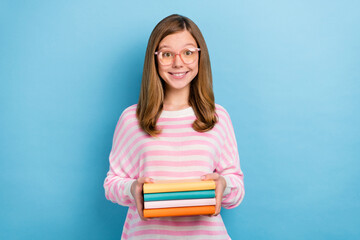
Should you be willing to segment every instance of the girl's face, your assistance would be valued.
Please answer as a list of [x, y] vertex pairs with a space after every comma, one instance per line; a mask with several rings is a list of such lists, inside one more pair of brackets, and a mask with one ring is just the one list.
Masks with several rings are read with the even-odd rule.
[[[159, 42], [158, 52], [162, 52], [168, 56], [170, 52], [175, 53], [174, 59], [171, 64], [167, 65], [163, 65], [159, 60], [159, 56], [157, 59], [158, 65], [158, 72], [161, 77], [166, 83], [166, 89], [171, 90], [181, 90], [190, 89], [190, 83], [195, 77], [198, 73], [198, 64], [199, 54], [197, 51], [192, 54], [196, 54], [196, 60], [189, 64], [185, 64], [179, 54], [185, 49], [193, 49], [197, 48], [197, 44], [195, 40], [190, 33], [186, 30], [175, 33], [167, 36]], [[189, 54], [187, 51], [185, 54]]]

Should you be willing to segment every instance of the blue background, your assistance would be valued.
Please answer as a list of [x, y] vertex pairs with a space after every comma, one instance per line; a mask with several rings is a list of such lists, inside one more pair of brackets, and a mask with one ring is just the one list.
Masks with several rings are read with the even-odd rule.
[[302, 1], [147, 1], [0, 1], [0, 188], [0, 239], [120, 239], [126, 209], [105, 199], [103, 185], [107, 170], [113, 132], [119, 116], [124, 108], [137, 102], [147, 41], [154, 26], [163, 18], [174, 12], [190, 17], [200, 28], [208, 44], [212, 64], [216, 102], [227, 108], [234, 124], [245, 182], [246, 194], [243, 203], [236, 209], [221, 211], [228, 230], [233, 239], [360, 239], [360, 175], [359, 107], [360, 99], [360, 5], [359, 1], [308, 0]]

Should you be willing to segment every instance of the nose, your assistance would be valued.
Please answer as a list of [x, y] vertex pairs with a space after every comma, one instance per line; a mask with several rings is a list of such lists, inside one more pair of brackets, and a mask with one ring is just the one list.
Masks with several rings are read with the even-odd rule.
[[174, 56], [173, 67], [182, 67], [183, 65], [182, 58], [181, 60], [180, 54], [177, 54]]

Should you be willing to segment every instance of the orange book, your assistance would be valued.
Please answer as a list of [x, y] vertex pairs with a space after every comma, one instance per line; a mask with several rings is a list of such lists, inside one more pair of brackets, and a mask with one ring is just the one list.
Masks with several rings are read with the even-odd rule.
[[197, 215], [211, 215], [215, 213], [215, 206], [211, 205], [213, 206], [202, 206], [182, 207], [166, 208], [148, 209], [143, 209], [144, 217], [148, 218], [163, 217], [186, 216]]

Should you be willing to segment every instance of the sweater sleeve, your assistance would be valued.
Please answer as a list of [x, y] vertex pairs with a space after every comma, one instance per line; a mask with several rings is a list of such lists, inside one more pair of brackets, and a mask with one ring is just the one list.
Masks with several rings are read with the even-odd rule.
[[116, 126], [113, 138], [112, 148], [110, 153], [109, 160], [109, 170], [105, 179], [104, 184], [105, 193], [105, 197], [109, 200], [120, 205], [127, 206], [135, 205], [134, 199], [130, 191], [131, 185], [136, 179], [132, 177], [127, 174], [129, 168], [132, 165], [129, 158], [125, 148], [126, 146], [126, 141], [128, 122], [127, 117], [125, 117], [125, 111], [121, 115]]
[[243, 173], [240, 167], [240, 163], [237, 144], [233, 127], [230, 117], [226, 110], [222, 109], [221, 115], [223, 115], [222, 124], [225, 134], [224, 142], [221, 151], [220, 159], [218, 164], [216, 170], [220, 175], [224, 177], [227, 185], [223, 195], [222, 203], [222, 207], [229, 209], [238, 206], [244, 198], [245, 193], [243, 177]]

